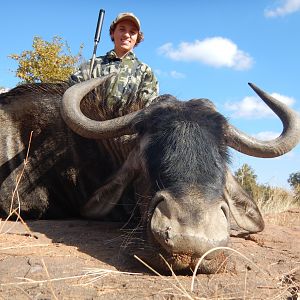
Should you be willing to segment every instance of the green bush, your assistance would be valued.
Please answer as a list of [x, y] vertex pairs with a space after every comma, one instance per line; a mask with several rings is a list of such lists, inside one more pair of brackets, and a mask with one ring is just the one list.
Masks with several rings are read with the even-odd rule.
[[[294, 184], [294, 193], [291, 192], [282, 188], [274, 187], [267, 185], [257, 183], [257, 176], [252, 168], [249, 165], [245, 164], [235, 172], [235, 176], [237, 180], [247, 193], [252, 197], [259, 207], [262, 212], [264, 213], [285, 211], [292, 208], [300, 207], [300, 184]], [[300, 178], [300, 174], [298, 172], [299, 177], [293, 175], [291, 180], [293, 183]]]

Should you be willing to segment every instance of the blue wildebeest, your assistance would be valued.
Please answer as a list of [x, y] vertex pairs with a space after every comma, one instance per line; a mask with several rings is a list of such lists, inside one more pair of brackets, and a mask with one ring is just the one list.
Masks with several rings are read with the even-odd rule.
[[[265, 224], [255, 203], [239, 185], [228, 168], [229, 159], [228, 147], [256, 157], [274, 157], [282, 155], [296, 146], [300, 138], [300, 122], [297, 113], [253, 85], [250, 85], [281, 120], [284, 128], [280, 137], [270, 141], [260, 141], [236, 129], [216, 110], [212, 102], [206, 99], [198, 99], [182, 102], [169, 95], [160, 96], [150, 106], [142, 108], [137, 99], [133, 99], [130, 103], [112, 108], [105, 103], [105, 97], [100, 97], [99, 86], [104, 90], [109, 77], [89, 80], [72, 86], [66, 83], [21, 85], [0, 96], [0, 142], [0, 215], [8, 216], [11, 206], [11, 195], [16, 183], [16, 177], [22, 170], [27, 151], [29, 134], [33, 131], [30, 153], [18, 191], [22, 216], [26, 218], [62, 218], [71, 216], [105, 220], [125, 221], [129, 218], [136, 221], [138, 229], [131, 245], [131, 254], [143, 249], [141, 256], [160, 269], [164, 264], [159, 253], [171, 264], [174, 270], [192, 269], [201, 255], [211, 248], [229, 244], [230, 215], [241, 228], [249, 232], [257, 232], [263, 230]], [[211, 270], [203, 264], [203, 272]]]

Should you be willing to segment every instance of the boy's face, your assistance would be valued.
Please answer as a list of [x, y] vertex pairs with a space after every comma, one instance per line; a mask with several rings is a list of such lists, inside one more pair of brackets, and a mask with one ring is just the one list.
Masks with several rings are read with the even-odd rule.
[[125, 21], [121, 21], [117, 24], [115, 29], [113, 33], [113, 37], [115, 45], [115, 50], [118, 56], [121, 57], [133, 49], [137, 41], [138, 35], [138, 30], [134, 22], [133, 22], [129, 20], [123, 20]]

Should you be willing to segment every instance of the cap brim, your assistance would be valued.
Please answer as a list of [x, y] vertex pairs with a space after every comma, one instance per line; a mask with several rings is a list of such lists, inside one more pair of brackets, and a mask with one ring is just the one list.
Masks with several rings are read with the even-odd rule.
[[133, 17], [129, 16], [125, 16], [121, 18], [120, 18], [116, 24], [122, 21], [127, 20], [132, 21], [140, 32], [140, 25], [138, 21]]

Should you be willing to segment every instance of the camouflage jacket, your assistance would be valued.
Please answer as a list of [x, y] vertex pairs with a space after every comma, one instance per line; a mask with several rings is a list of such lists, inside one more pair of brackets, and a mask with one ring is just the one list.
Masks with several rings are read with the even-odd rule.
[[[122, 104], [126, 103], [134, 97], [140, 99], [144, 106], [148, 106], [154, 98], [158, 96], [158, 82], [150, 67], [147, 65], [139, 61], [133, 52], [129, 52], [125, 57], [121, 59], [117, 57], [115, 52], [111, 49], [105, 56], [101, 56], [96, 58], [91, 78], [104, 76], [114, 72], [117, 72], [116, 79], [112, 80], [106, 92], [107, 99], [107, 103], [113, 103], [122, 102]], [[89, 79], [90, 61], [89, 62], [82, 64], [77, 72], [71, 76], [71, 82], [80, 82]]]

